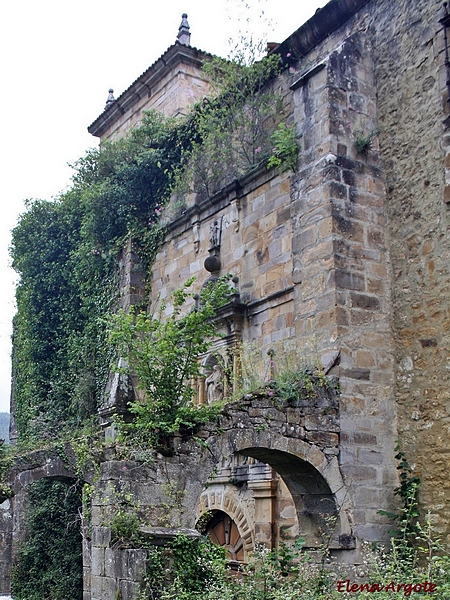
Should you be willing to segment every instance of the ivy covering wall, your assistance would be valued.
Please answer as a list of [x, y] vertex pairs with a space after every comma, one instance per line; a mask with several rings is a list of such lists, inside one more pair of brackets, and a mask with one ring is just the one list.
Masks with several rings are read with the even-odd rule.
[[13, 568], [12, 591], [15, 600], [81, 600], [83, 596], [82, 587], [82, 542], [80, 528], [81, 487], [74, 483], [65, 483], [48, 479], [42, 479], [30, 485], [28, 494], [27, 529], [27, 539], [21, 546]]
[[76, 164], [72, 189], [53, 202], [37, 200], [28, 203], [26, 212], [13, 232], [12, 249], [13, 267], [21, 275], [16, 295], [18, 312], [15, 318], [13, 339], [14, 411], [19, 437], [22, 442], [46, 439], [81, 426], [96, 413], [106, 381], [111, 358], [106, 337], [106, 316], [114, 309], [117, 291], [116, 273], [117, 257], [126, 240], [131, 237], [140, 245], [142, 255], [150, 259], [158, 232], [152, 225], [156, 222], [158, 210], [167, 199], [170, 188], [170, 177], [180, 158], [182, 145], [177, 139], [179, 132], [172, 124], [155, 115], [148, 115], [141, 127], [124, 140], [103, 146], [101, 150], [91, 150]]

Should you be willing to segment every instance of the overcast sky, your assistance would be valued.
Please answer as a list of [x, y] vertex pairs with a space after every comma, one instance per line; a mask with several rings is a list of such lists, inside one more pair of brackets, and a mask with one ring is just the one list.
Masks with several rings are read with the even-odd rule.
[[29, 198], [51, 199], [69, 186], [72, 172], [67, 163], [73, 163], [86, 149], [97, 145], [97, 140], [88, 134], [87, 128], [103, 110], [110, 86], [114, 89], [116, 98], [175, 41], [183, 12], [187, 13], [191, 31], [191, 45], [211, 53], [228, 56], [228, 38], [236, 40], [248, 25], [258, 38], [262, 30], [268, 30], [267, 41], [281, 42], [325, 4], [327, 0], [171, 0], [164, 2], [145, 0], [76, 0], [12, 0], [2, 3], [0, 43], [1, 67], [1, 142], [0, 294], [0, 411], [9, 410], [11, 320], [14, 313], [14, 274], [9, 265], [10, 232], [23, 210], [23, 200]]

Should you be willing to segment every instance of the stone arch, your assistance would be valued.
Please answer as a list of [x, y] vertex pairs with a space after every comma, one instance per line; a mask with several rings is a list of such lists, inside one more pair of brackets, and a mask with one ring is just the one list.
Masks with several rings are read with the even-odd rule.
[[15, 493], [19, 493], [24, 488], [38, 480], [44, 478], [62, 481], [69, 482], [79, 479], [75, 473], [75, 470], [71, 470], [67, 464], [58, 456], [44, 456], [40, 462], [41, 464], [31, 461], [27, 468], [20, 471], [13, 477], [12, 486]]
[[[80, 479], [75, 472], [76, 459], [69, 444], [64, 449], [64, 460], [55, 449], [31, 452], [27, 455], [16, 458], [8, 473], [8, 481], [13, 491], [12, 498], [4, 501], [0, 506], [0, 536], [3, 540], [0, 550], [0, 594], [10, 593], [11, 566], [15, 552], [25, 534], [25, 529], [22, 521], [26, 503], [29, 485], [43, 479], [49, 479], [70, 484]], [[83, 552], [85, 549], [85, 541], [83, 537]]]
[[[46, 471], [38, 467], [25, 472], [26, 477], [17, 476], [13, 488], [15, 492], [12, 498], [4, 500], [0, 505], [0, 594], [11, 594], [11, 569], [16, 560], [17, 554], [21, 544], [27, 537], [27, 523], [24, 518], [29, 500], [30, 485], [45, 480], [63, 482], [68, 490], [76, 480], [75, 476], [71, 473], [59, 472]], [[77, 529], [81, 552], [83, 557], [89, 555], [88, 543], [81, 530]], [[67, 531], [60, 537], [65, 545]], [[79, 575], [82, 576], [82, 565], [80, 565]], [[81, 502], [78, 507], [81, 509]]]
[[248, 557], [248, 553], [252, 551], [255, 545], [254, 533], [249, 524], [252, 522], [251, 516], [239, 500], [235, 491], [231, 488], [223, 488], [220, 490], [212, 490], [208, 488], [201, 493], [197, 507], [196, 516], [197, 523], [203, 516], [216, 511], [221, 511], [227, 514], [235, 523], [242, 539], [245, 559]]
[[273, 467], [286, 484], [294, 500], [299, 520], [299, 524], [303, 524], [304, 531], [309, 539], [308, 544], [314, 547], [324, 542], [319, 534], [319, 529], [323, 529], [327, 517], [335, 517], [336, 523], [330, 546], [337, 549], [352, 549], [356, 546], [352, 528], [352, 513], [350, 499], [341, 475], [337, 457], [327, 455], [317, 446], [297, 438], [290, 438], [272, 430], [260, 431], [254, 427], [243, 427], [226, 431], [218, 440], [224, 456], [238, 454], [254, 458]]

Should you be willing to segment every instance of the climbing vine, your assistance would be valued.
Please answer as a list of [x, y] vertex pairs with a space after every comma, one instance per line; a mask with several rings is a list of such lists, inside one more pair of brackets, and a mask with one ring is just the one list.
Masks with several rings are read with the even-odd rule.
[[13, 496], [13, 491], [10, 486], [6, 480], [8, 471], [12, 463], [12, 457], [11, 453], [3, 440], [0, 440], [0, 503]]
[[20, 545], [12, 576], [12, 594], [16, 600], [82, 600], [82, 549], [79, 516], [79, 509], [81, 505], [81, 493], [80, 486], [76, 484], [68, 485], [64, 483], [47, 479], [42, 479], [30, 485], [26, 517], [26, 525], [27, 537]]
[[114, 309], [117, 291], [117, 258], [127, 239], [133, 239], [149, 263], [155, 251], [161, 231], [156, 225], [158, 214], [169, 193], [171, 173], [181, 151], [180, 133], [171, 123], [156, 115], [148, 114], [140, 128], [125, 139], [88, 152], [76, 165], [72, 189], [53, 202], [35, 201], [28, 203], [28, 209], [14, 231], [11, 251], [14, 267], [21, 277], [16, 293], [18, 310], [14, 323], [13, 348], [14, 397], [15, 417], [21, 443], [31, 443], [54, 438], [55, 430], [62, 434], [80, 427], [96, 414], [106, 382], [112, 357], [107, 340], [105, 317]]

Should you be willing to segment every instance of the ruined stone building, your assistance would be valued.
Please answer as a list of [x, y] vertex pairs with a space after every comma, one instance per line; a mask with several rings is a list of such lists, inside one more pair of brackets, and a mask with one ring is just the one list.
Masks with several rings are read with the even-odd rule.
[[[223, 334], [210, 356], [203, 357], [205, 380], [198, 390], [199, 402], [207, 395], [208, 380], [220, 366], [216, 357], [237, 341], [253, 344], [267, 360], [284, 342], [292, 345], [308, 360], [320, 361], [326, 374], [339, 380], [340, 394], [327, 390], [299, 406], [273, 405], [268, 397], [249, 397], [227, 410], [221, 420], [221, 429], [201, 432], [210, 449], [178, 439], [174, 455], [134, 472], [132, 464], [106, 455], [96, 487], [101, 493], [119, 478], [142, 505], [154, 506], [155, 520], [149, 533], [166, 539], [174, 526], [192, 532], [204, 514], [213, 514], [207, 530], [228, 547], [231, 560], [245, 560], [258, 541], [271, 547], [302, 534], [308, 548], [318, 547], [323, 519], [332, 513], [338, 519], [331, 543], [332, 552], [346, 562], [357, 561], [360, 542], [386, 540], [391, 524], [378, 511], [393, 506], [397, 474], [394, 448], [399, 440], [422, 484], [420, 500], [444, 540], [449, 541], [449, 484], [448, 477], [450, 405], [450, 211], [449, 69], [444, 36], [448, 23], [440, 0], [332, 0], [273, 50], [290, 66], [271, 83], [282, 96], [287, 125], [295, 124], [299, 147], [297, 168], [286, 172], [261, 167], [209, 197], [192, 203], [169, 223], [167, 234], [153, 265], [150, 299], [154, 306], [194, 274], [198, 290], [211, 275], [232, 274], [235, 294], [222, 317]], [[177, 41], [115, 100], [111, 92], [106, 108], [88, 130], [102, 141], [119, 137], [138, 125], [145, 110], [155, 109], [167, 116], [184, 115], [192, 104], [206, 95], [209, 86], [201, 67], [206, 54], [192, 46], [185, 17]], [[85, 542], [85, 600], [111, 600], [120, 588], [123, 598], [134, 598], [139, 587], [145, 551], [109, 548], [109, 534], [101, 519], [109, 495], [95, 493], [92, 508], [92, 538]], [[68, 470], [55, 459], [35, 462], [16, 476], [13, 506], [19, 506], [24, 484], [44, 476], [63, 476]], [[139, 262], [129, 247], [122, 262], [122, 305], [134, 304], [140, 296]], [[127, 399], [118, 375], [101, 410], [102, 425], [108, 431], [114, 414]], [[158, 509], [165, 503], [167, 482], [178, 482], [184, 492], [177, 515], [164, 524]], [[4, 533], [5, 545], [16, 534]]]

